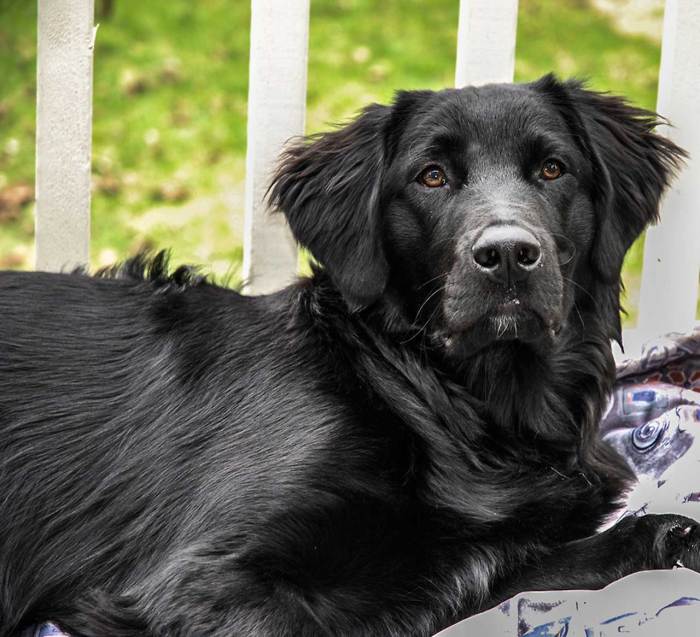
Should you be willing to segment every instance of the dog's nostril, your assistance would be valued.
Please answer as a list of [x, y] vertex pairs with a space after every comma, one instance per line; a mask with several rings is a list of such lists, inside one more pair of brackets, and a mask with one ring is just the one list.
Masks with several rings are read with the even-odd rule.
[[477, 264], [486, 269], [492, 269], [496, 267], [500, 264], [501, 258], [500, 253], [494, 247], [484, 247], [474, 251], [474, 259]]
[[483, 274], [491, 279], [510, 285], [514, 282], [523, 280], [532, 274], [541, 263], [542, 257], [541, 244], [531, 232], [524, 228], [514, 225], [499, 225], [486, 227], [472, 247], [472, 258]]
[[519, 265], [527, 268], [536, 265], [540, 258], [541, 254], [539, 247], [534, 244], [529, 244], [527, 245], [522, 245], [518, 250], [516, 258]]

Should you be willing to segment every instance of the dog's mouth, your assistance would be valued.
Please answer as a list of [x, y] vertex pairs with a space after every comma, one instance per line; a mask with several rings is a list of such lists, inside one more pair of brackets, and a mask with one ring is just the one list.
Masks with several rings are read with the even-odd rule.
[[503, 341], [510, 340], [520, 340], [527, 341], [539, 339], [549, 326], [541, 314], [530, 308], [525, 307], [516, 299], [513, 301], [501, 304], [479, 320], [486, 323], [485, 329], [492, 333], [495, 340]]
[[447, 353], [462, 356], [476, 351], [493, 344], [519, 341], [523, 343], [539, 343], [555, 339], [560, 330], [561, 322], [549, 313], [533, 307], [519, 299], [515, 298], [497, 304], [469, 322], [448, 322], [444, 329], [440, 331], [438, 338]]

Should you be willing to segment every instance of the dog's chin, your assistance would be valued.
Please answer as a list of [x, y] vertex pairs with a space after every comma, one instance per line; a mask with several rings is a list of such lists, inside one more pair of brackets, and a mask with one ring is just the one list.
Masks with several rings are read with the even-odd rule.
[[544, 348], [557, 337], [557, 322], [532, 309], [519, 307], [511, 304], [504, 304], [486, 312], [470, 322], [447, 325], [439, 336], [440, 343], [448, 358], [463, 359], [472, 355], [487, 347], [511, 343], [528, 343]]

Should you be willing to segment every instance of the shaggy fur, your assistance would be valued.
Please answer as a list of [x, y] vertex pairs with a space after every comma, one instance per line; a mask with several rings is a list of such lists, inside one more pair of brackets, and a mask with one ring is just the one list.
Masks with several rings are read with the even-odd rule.
[[[619, 339], [619, 274], [625, 251], [657, 212], [659, 198], [683, 152], [654, 131], [656, 117], [615, 98], [547, 77], [534, 84], [400, 93], [392, 106], [371, 106], [351, 125], [292, 147], [283, 159], [269, 195], [320, 264], [312, 276], [270, 296], [246, 297], [208, 282], [186, 267], [168, 275], [165, 257], [140, 258], [100, 275], [5, 272], [0, 279], [0, 636], [9, 637], [31, 623], [52, 619], [77, 637], [305, 635], [427, 635], [524, 589], [600, 587], [634, 570], [671, 567], [677, 560], [699, 567], [696, 523], [674, 515], [626, 519], [605, 534], [593, 535], [633, 477], [623, 461], [597, 437], [597, 425], [614, 377], [609, 339]], [[475, 263], [474, 242], [495, 226], [525, 230], [538, 241], [542, 259], [527, 277], [503, 285]], [[564, 167], [558, 180], [544, 180], [539, 166], [553, 156]], [[425, 185], [426, 168], [446, 177], [439, 187]]]

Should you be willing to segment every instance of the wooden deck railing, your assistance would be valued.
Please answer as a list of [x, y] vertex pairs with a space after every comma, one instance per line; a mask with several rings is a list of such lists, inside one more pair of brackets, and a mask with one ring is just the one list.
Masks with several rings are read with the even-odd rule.
[[[38, 35], [36, 268], [50, 271], [88, 262], [89, 243], [91, 122], [92, 112], [92, 59], [95, 34], [92, 0], [39, 0]], [[689, 151], [692, 158], [663, 205], [662, 223], [647, 233], [636, 340], [672, 331], [685, 331], [695, 323], [700, 258], [700, 19], [699, 0], [666, 0], [657, 110], [672, 121], [675, 127], [665, 132]], [[282, 217], [268, 215], [263, 198], [272, 165], [286, 140], [304, 131], [309, 12], [309, 0], [252, 0], [245, 222], [244, 275], [249, 293], [268, 292], [289, 283], [297, 268], [297, 251]], [[458, 86], [513, 80], [518, 0], [461, 0], [460, 7], [455, 81]]]

